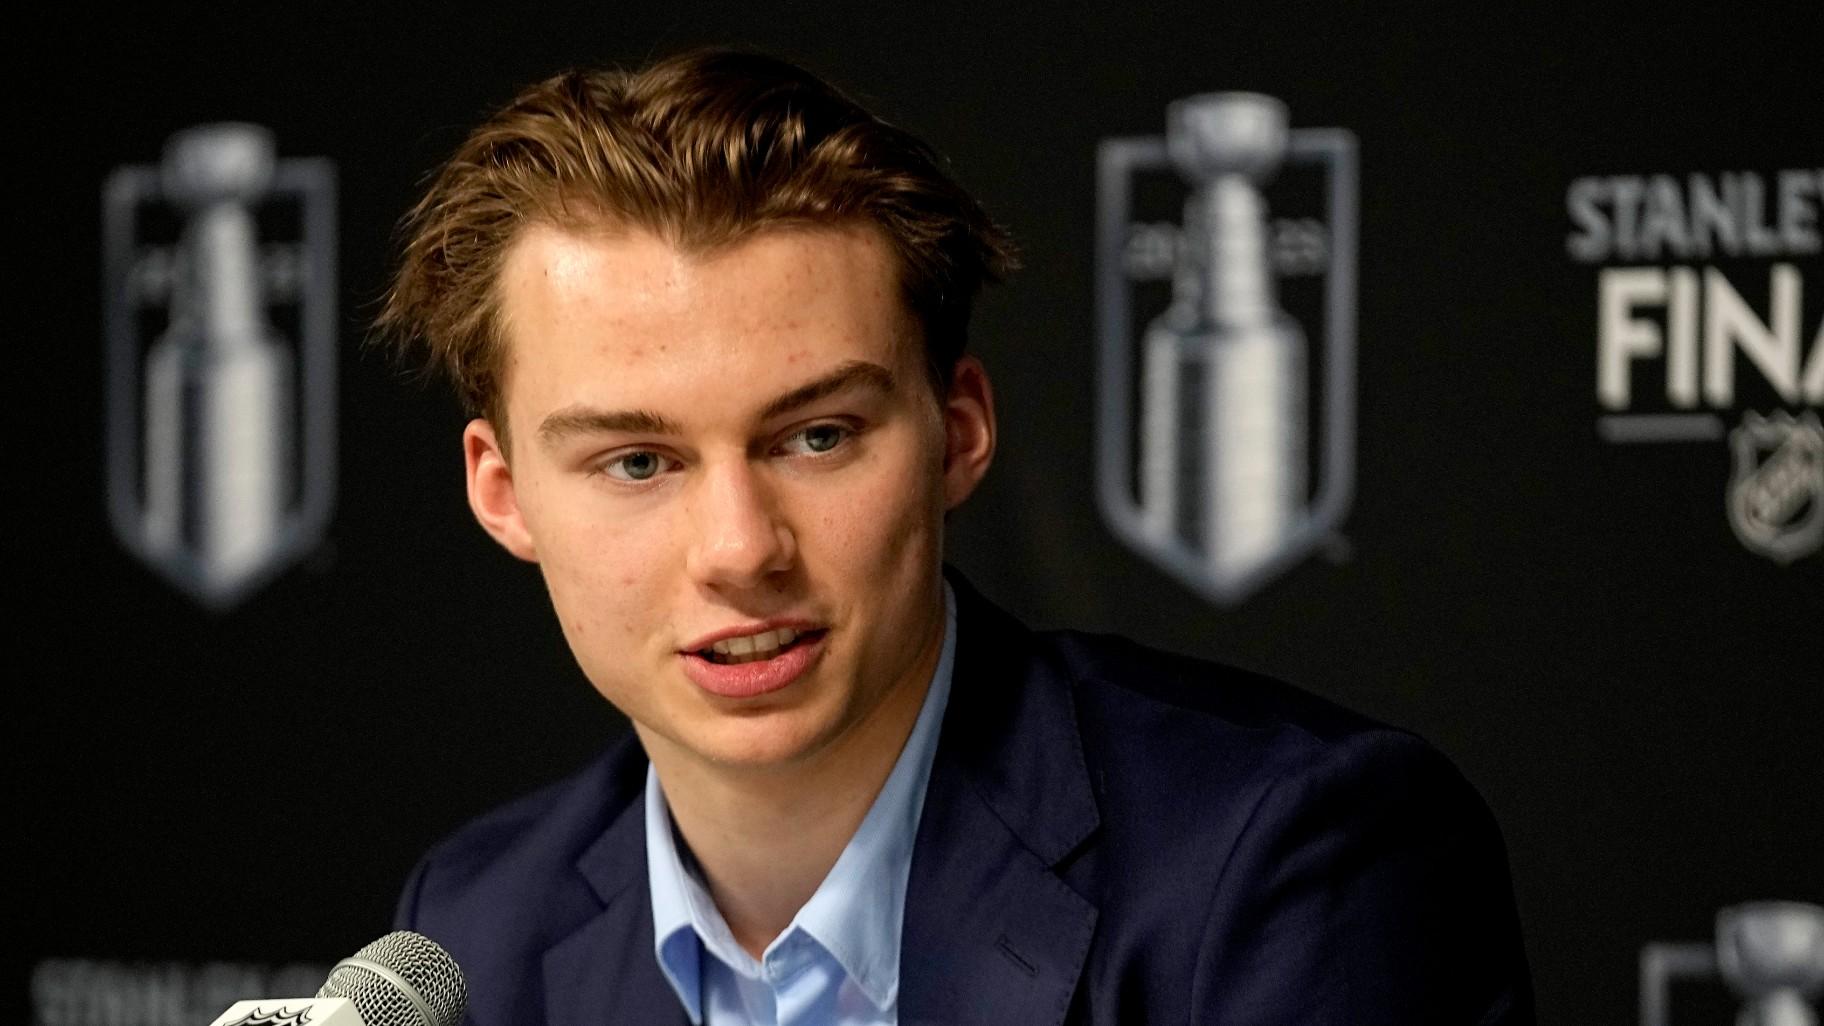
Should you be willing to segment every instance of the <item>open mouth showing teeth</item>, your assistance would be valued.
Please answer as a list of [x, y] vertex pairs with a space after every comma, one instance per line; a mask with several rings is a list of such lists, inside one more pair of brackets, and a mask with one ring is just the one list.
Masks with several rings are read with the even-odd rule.
[[789, 628], [779, 628], [753, 635], [725, 639], [715, 643], [712, 647], [698, 650], [695, 654], [716, 664], [733, 665], [770, 659], [789, 649], [820, 637], [825, 632], [821, 630], [800, 633]]

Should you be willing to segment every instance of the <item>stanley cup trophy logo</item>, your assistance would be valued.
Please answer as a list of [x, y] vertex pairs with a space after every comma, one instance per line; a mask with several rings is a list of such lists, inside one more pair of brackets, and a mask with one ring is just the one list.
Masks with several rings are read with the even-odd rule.
[[[1106, 140], [1100, 150], [1097, 289], [1100, 344], [1098, 493], [1104, 516], [1120, 539], [1187, 585], [1219, 604], [1237, 603], [1333, 535], [1347, 511], [1353, 484], [1356, 150], [1353, 135], [1341, 129], [1289, 129], [1286, 107], [1270, 96], [1218, 92], [1186, 98], [1168, 106], [1166, 137]], [[1321, 169], [1324, 220], [1271, 222], [1264, 189], [1284, 167]], [[1138, 177], [1172, 171], [1184, 196], [1181, 226], [1136, 224], [1133, 213]], [[1323, 276], [1322, 296], [1312, 305], [1323, 326], [1322, 346], [1315, 354], [1305, 328], [1281, 306], [1279, 280], [1288, 271]], [[1134, 283], [1149, 279], [1170, 280], [1170, 302], [1144, 325], [1135, 321]], [[1309, 402], [1315, 377], [1322, 403]], [[1321, 376], [1311, 374], [1312, 357], [1320, 357]]]
[[[108, 374], [108, 494], [111, 522], [121, 542], [161, 575], [208, 606], [226, 609], [317, 543], [328, 520], [334, 491], [335, 228], [333, 167], [323, 159], [277, 159], [271, 133], [253, 124], [215, 124], [191, 128], [170, 138], [161, 165], [119, 167], [104, 185], [104, 308]], [[276, 223], [290, 228], [295, 240], [262, 243]]]
[[1765, 900], [1726, 908], [1717, 914], [1715, 944], [1654, 942], [1644, 946], [1640, 959], [1640, 1026], [1671, 1026], [1671, 983], [1676, 980], [1722, 980], [1742, 1003], [1736, 1021], [1737, 1026], [1819, 1026], [1820, 1018], [1815, 1003], [1824, 992], [1824, 907], [1802, 902]]

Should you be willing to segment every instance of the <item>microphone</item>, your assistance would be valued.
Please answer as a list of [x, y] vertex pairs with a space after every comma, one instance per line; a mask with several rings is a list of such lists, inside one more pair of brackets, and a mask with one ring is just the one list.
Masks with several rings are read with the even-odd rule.
[[315, 998], [245, 1000], [234, 1003], [211, 1026], [447, 1026], [457, 1026], [466, 1011], [466, 986], [458, 965], [442, 947], [420, 934], [399, 930], [379, 938], [337, 964]]

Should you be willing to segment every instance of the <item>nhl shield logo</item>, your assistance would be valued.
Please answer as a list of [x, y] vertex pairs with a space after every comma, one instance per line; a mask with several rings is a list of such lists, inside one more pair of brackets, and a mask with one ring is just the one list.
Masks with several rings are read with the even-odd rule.
[[[1115, 536], [1181, 582], [1220, 605], [1238, 603], [1333, 536], [1347, 512], [1353, 492], [1357, 171], [1355, 138], [1342, 128], [1290, 129], [1285, 106], [1269, 96], [1216, 92], [1180, 100], [1167, 107], [1167, 136], [1104, 140], [1099, 152], [1096, 292], [1098, 335], [1098, 500]], [[1140, 209], [1163, 197], [1181, 203], [1182, 221], [1147, 222]]]
[[277, 159], [271, 133], [248, 124], [214, 124], [187, 129], [169, 139], [161, 165], [118, 167], [106, 181], [103, 198], [104, 322], [107, 374], [107, 478], [110, 521], [121, 543], [172, 584], [214, 609], [230, 607], [317, 543], [329, 519], [335, 479], [335, 224], [333, 167], [324, 159]]
[[1817, 551], [1824, 542], [1824, 425], [1816, 411], [1809, 411], [1799, 418], [1781, 410], [1765, 418], [1750, 411], [1730, 436], [1734, 468], [1726, 495], [1730, 523], [1743, 545], [1784, 565]]

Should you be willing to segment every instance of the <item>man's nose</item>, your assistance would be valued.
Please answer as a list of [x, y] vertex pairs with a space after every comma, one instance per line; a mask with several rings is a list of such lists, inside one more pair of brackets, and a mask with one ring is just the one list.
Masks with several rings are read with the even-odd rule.
[[705, 471], [695, 510], [695, 538], [686, 567], [694, 579], [707, 586], [734, 589], [751, 587], [792, 566], [796, 556], [795, 536], [777, 508], [777, 496], [751, 464], [739, 461]]

